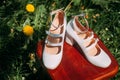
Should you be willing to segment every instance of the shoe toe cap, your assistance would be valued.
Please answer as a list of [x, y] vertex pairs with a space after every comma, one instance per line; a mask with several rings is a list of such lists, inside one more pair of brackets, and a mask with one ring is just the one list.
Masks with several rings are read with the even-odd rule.
[[44, 53], [43, 56], [43, 62], [46, 68], [50, 69], [54, 69], [58, 67], [57, 66], [60, 64], [62, 57], [62, 53], [57, 54], [53, 55], [52, 54]]
[[111, 62], [111, 60], [109, 56], [108, 56], [102, 49], [100, 54], [93, 57], [89, 57], [88, 60], [93, 64], [99, 67], [106, 68], [109, 66], [110, 66]]

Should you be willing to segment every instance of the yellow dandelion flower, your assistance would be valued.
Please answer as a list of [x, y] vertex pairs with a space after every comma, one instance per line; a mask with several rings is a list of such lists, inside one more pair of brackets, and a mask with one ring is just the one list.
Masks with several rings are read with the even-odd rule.
[[96, 18], [95, 20], [94, 18], [94, 22], [97, 22]]
[[93, 15], [93, 18], [95, 18], [97, 17]]
[[54, 3], [52, 3], [53, 8], [56, 4], [55, 1]]
[[89, 18], [88, 14], [84, 16], [86, 17], [84, 18], [88, 19]]
[[35, 8], [34, 5], [31, 4], [27, 4], [26, 6], [26, 10], [29, 12], [34, 12]]
[[34, 53], [30, 53], [29, 56], [32, 61], [33, 59], [34, 61], [35, 57]]
[[86, 7], [82, 6], [81, 9], [84, 10], [85, 8]]
[[101, 15], [97, 13], [96, 16], [99, 17]]
[[15, 32], [14, 31], [14, 29], [11, 29], [11, 33]]
[[33, 27], [29, 25], [25, 25], [23, 28], [23, 33], [27, 36], [31, 36], [33, 33], [34, 32]]

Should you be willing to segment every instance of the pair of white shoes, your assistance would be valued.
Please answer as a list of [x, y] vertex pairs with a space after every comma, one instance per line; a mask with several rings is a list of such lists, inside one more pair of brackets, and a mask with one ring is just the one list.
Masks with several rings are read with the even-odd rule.
[[[111, 64], [111, 60], [104, 50], [99, 46], [98, 41], [100, 39], [96, 39], [93, 32], [89, 30], [89, 26], [87, 21], [84, 17], [84, 14], [82, 14], [74, 16], [74, 18], [67, 23], [65, 14], [63, 10], [61, 9], [59, 9], [52, 12], [51, 13], [51, 23], [49, 31], [46, 31], [46, 32], [48, 35], [45, 41], [45, 44], [43, 52], [43, 62], [46, 68], [47, 67], [49, 69], [53, 69], [57, 68], [60, 63], [62, 59], [63, 53], [63, 47], [65, 35], [66, 33], [66, 42], [73, 46], [74, 42], [78, 42], [77, 43], [82, 50], [84, 54], [88, 60], [90, 62], [94, 65], [95, 65], [99, 67], [105, 68], [109, 66]], [[78, 19], [78, 17], [82, 17], [86, 25], [87, 26], [83, 26]], [[52, 18], [53, 15], [55, 15], [53, 19], [52, 21]]]

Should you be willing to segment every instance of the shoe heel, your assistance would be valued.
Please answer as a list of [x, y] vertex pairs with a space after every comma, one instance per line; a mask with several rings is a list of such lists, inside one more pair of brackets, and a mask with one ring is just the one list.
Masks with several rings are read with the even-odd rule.
[[65, 40], [69, 45], [73, 46], [74, 44], [74, 39], [67, 33], [66, 32], [66, 36]]

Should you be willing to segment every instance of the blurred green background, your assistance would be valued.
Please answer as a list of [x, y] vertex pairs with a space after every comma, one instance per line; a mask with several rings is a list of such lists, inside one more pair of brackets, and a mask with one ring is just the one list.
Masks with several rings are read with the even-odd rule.
[[[64, 8], [67, 18], [68, 22], [70, 20], [72, 15], [80, 14], [81, 13], [85, 13], [91, 29], [97, 34], [107, 47], [115, 57], [119, 64], [120, 66], [120, 0], [4, 0], [0, 1], [0, 80], [51, 80], [49, 76], [41, 63], [41, 61], [37, 59], [36, 52], [37, 42], [40, 40], [44, 40], [44, 39], [46, 35], [44, 30], [48, 29], [49, 23], [49, 13], [53, 10], [59, 9], [60, 8]], [[34, 30], [34, 31], [33, 35], [29, 36], [25, 35], [22, 30], [24, 25], [25, 25], [28, 24], [32, 26]], [[31, 4], [34, 5], [35, 11], [33, 12], [29, 12], [25, 9], [27, 4]], [[110, 80], [120, 80], [120, 67], [117, 75]]]

